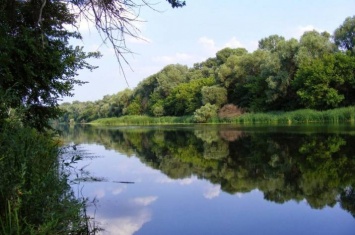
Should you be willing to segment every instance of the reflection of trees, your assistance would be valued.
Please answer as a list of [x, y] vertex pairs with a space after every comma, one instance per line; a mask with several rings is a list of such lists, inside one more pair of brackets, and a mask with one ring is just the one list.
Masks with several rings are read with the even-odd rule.
[[215, 128], [195, 129], [191, 128], [177, 129], [132, 128], [120, 129], [101, 129], [89, 127], [84, 127], [83, 131], [74, 128], [68, 130], [75, 143], [99, 143], [110, 149], [129, 155], [135, 154], [142, 162], [151, 167], [160, 170], [171, 178], [184, 178], [193, 175], [221, 185], [222, 190], [229, 193], [246, 192], [257, 189], [263, 192], [265, 199], [280, 203], [291, 200], [301, 201], [306, 200], [312, 208], [322, 208], [326, 206], [334, 206], [339, 200], [341, 207], [355, 215], [355, 171], [355, 158], [352, 153], [355, 136], [335, 134], [312, 134], [251, 132], [245, 133], [231, 129], [226, 130]]

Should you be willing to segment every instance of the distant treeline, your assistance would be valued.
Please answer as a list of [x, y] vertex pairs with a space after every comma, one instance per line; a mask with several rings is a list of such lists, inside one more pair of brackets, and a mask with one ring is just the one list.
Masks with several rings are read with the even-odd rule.
[[344, 19], [344, 23], [337, 28], [332, 35], [326, 32], [309, 31], [304, 33], [299, 40], [293, 38], [288, 40], [278, 35], [272, 35], [259, 41], [258, 49], [251, 53], [243, 48], [225, 48], [216, 53], [216, 56], [200, 63], [195, 63], [192, 68], [178, 64], [167, 66], [157, 73], [146, 78], [133, 90], [127, 89], [114, 95], [108, 95], [95, 102], [84, 102], [62, 103], [61, 108], [66, 112], [59, 121], [66, 122], [89, 122], [99, 118], [118, 117], [129, 115], [146, 115], [154, 117], [171, 116], [193, 116], [196, 122], [204, 122], [215, 116], [227, 117], [247, 112], [291, 111], [301, 109], [307, 109], [324, 110], [355, 105], [355, 16]]

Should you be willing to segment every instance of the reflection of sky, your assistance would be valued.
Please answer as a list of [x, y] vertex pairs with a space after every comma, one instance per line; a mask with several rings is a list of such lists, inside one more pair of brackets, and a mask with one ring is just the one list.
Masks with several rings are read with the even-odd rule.
[[[340, 209], [338, 205], [333, 208], [326, 208], [322, 210], [312, 210], [305, 201], [298, 202], [290, 201], [281, 205], [263, 200], [263, 193], [257, 190], [244, 194], [231, 195], [223, 192], [221, 186], [193, 176], [185, 179], [170, 179], [159, 171], [147, 167], [134, 157], [129, 158], [113, 151], [106, 150], [102, 147], [97, 145], [84, 145], [87, 151], [103, 157], [78, 163], [78, 167], [90, 164], [86, 169], [91, 172], [93, 176], [106, 178], [106, 182], [82, 183], [73, 186], [74, 190], [81, 191], [84, 196], [97, 199], [96, 207], [92, 206], [88, 208], [89, 213], [93, 216], [105, 230], [102, 234], [124, 235], [140, 234], [145, 235], [173, 234], [293, 234], [352, 234], [355, 230], [355, 221], [350, 214]], [[121, 181], [135, 182], [133, 184], [116, 183]]]

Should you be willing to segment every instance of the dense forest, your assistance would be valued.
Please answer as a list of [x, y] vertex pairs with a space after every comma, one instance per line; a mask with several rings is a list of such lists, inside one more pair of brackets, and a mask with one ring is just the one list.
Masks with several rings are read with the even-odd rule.
[[289, 111], [306, 108], [322, 110], [355, 105], [355, 16], [347, 18], [333, 33], [312, 31], [305, 32], [299, 40], [292, 38], [287, 40], [283, 36], [273, 35], [260, 40], [256, 51], [250, 52], [243, 48], [225, 48], [217, 52], [216, 56], [199, 63], [195, 63], [191, 68], [178, 64], [170, 64], [157, 73], [145, 78], [136, 88], [123, 90], [114, 95], [108, 95], [97, 101], [65, 103], [61, 104], [61, 108], [66, 112], [59, 121], [66, 122], [89, 122], [95, 119], [128, 115], [146, 115], [155, 117], [168, 116], [194, 116], [196, 122], [206, 122], [206, 116], [239, 114], [245, 112]]

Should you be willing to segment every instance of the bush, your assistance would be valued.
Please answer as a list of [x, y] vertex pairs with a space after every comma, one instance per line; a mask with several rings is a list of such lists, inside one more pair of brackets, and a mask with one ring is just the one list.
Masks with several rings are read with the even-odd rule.
[[243, 114], [244, 112], [244, 110], [233, 104], [226, 104], [219, 110], [218, 115], [219, 118], [230, 118], [237, 117]]
[[218, 108], [216, 105], [212, 105], [209, 103], [207, 103], [207, 104], [198, 109], [194, 112], [194, 121], [200, 123], [204, 123], [211, 119], [212, 118], [217, 117], [217, 112]]

